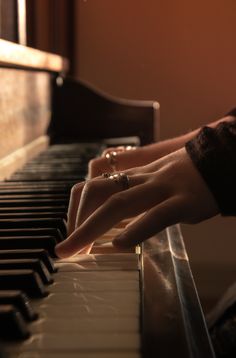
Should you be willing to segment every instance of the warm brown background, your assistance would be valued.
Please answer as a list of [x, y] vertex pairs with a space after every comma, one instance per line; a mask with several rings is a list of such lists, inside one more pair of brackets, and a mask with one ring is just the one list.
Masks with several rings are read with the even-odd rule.
[[[162, 139], [180, 134], [217, 118], [236, 105], [236, 0], [174, 0], [170, 1], [162, 0], [78, 0], [76, 4], [76, 31], [77, 35], [76, 46], [76, 76], [90, 82], [108, 93], [122, 97], [138, 99], [157, 99], [161, 106], [161, 135]], [[187, 226], [183, 228], [185, 240], [193, 268], [199, 275], [198, 283], [202, 296], [207, 290], [207, 296], [217, 294], [231, 281], [236, 277], [236, 228], [235, 219], [224, 219], [218, 218], [193, 227]]]
[[[221, 116], [236, 104], [236, 28], [235, 24], [236, 0], [61, 0], [25, 0], [27, 7], [27, 44], [40, 49], [57, 53], [69, 57], [71, 62], [71, 74], [92, 84], [104, 91], [116, 96], [135, 99], [157, 99], [161, 106], [161, 139], [175, 136], [200, 126]], [[199, 225], [182, 227], [191, 263], [201, 296], [209, 301], [218, 295], [236, 276], [235, 254], [236, 250], [236, 219], [215, 218]], [[0, 0], [0, 5], [7, 4], [10, 0]]]

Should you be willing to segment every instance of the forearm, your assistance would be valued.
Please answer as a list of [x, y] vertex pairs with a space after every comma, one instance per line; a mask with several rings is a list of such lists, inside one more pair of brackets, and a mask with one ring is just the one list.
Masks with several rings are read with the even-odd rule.
[[[139, 148], [135, 151], [131, 151], [122, 153], [120, 153], [117, 161], [117, 170], [124, 169], [136, 166], [140, 166], [145, 165], [181, 148], [185, 145], [185, 143], [189, 141], [195, 137], [199, 132], [201, 128], [199, 128], [178, 137], [162, 141], [155, 143]], [[232, 116], [227, 116], [210, 123], [207, 126], [214, 128], [221, 122], [230, 122], [236, 118]]]
[[[115, 170], [120, 171], [131, 168], [146, 165], [179, 149], [185, 146], [185, 143], [189, 141], [195, 137], [199, 132], [201, 128], [198, 128], [183, 135], [175, 138], [162, 141], [141, 147], [140, 147], [135, 150], [131, 150], [117, 153], [116, 161]], [[100, 175], [105, 172], [109, 172], [113, 170], [109, 163], [106, 157], [101, 157], [90, 161], [89, 166], [89, 177], [92, 178]], [[230, 122], [236, 118], [233, 116], [227, 116], [215, 121], [208, 124], [208, 126], [213, 128], [217, 126], [221, 121]]]
[[236, 215], [236, 193], [235, 189], [236, 177], [236, 117], [227, 117], [223, 120], [219, 120], [217, 125], [203, 127], [201, 131], [191, 140], [186, 143], [186, 149], [190, 157], [215, 198], [221, 213], [225, 215]]

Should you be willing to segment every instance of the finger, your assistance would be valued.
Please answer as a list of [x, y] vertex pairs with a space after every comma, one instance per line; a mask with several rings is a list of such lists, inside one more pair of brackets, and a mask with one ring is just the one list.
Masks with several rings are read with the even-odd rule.
[[82, 192], [80, 196], [79, 206], [77, 207], [77, 211], [75, 225], [74, 229], [81, 225], [91, 214], [93, 212], [101, 205], [105, 202], [107, 198], [120, 190], [120, 187], [116, 185], [110, 180], [104, 178], [100, 180], [96, 178], [96, 179], [87, 182], [84, 186]]
[[[86, 246], [91, 243], [97, 238], [102, 235], [123, 219], [126, 218], [135, 216], [149, 209], [164, 199], [161, 192], [157, 192], [153, 196], [153, 186], [145, 183], [145, 184], [138, 185], [128, 190], [116, 194], [111, 197], [102, 205], [95, 210], [82, 225], [78, 228], [64, 241], [56, 247], [56, 252], [59, 257], [66, 257], [72, 255], [81, 250]], [[132, 205], [135, 201], [136, 205]]]
[[126, 150], [126, 147], [124, 146], [120, 146], [116, 147], [110, 147], [104, 150], [102, 154], [102, 157], [105, 157], [106, 155], [107, 154], [115, 151], [116, 152], [122, 152]]
[[81, 182], [83, 183], [79, 183], [73, 186], [71, 190], [69, 203], [68, 210], [67, 230], [67, 234], [69, 235], [74, 231], [76, 222], [77, 212], [79, 204], [82, 191], [83, 188], [85, 184], [85, 182]]
[[113, 244], [118, 247], [130, 247], [134, 246], [151, 237], [164, 229], [169, 226], [173, 225], [177, 223], [181, 220], [181, 214], [184, 203], [181, 197], [177, 196], [169, 199], [156, 206], [150, 210], [137, 221], [125, 229], [122, 233], [113, 240]]
[[[99, 206], [105, 202], [107, 198], [118, 192], [122, 189], [119, 184], [107, 178], [100, 177], [93, 180], [81, 183], [73, 187], [70, 200], [68, 218], [68, 236], [73, 238], [69, 239], [74, 242], [73, 237], [74, 237], [73, 233], [75, 229], [79, 227]], [[139, 175], [140, 176], [135, 175], [129, 182], [131, 186], [137, 185], [145, 180], [145, 176]], [[86, 244], [86, 242], [83, 246], [78, 248], [77, 252], [83, 249]], [[67, 239], [65, 243], [67, 246]]]
[[110, 167], [108, 162], [106, 158], [104, 157], [100, 158], [96, 158], [91, 160], [88, 165], [88, 179], [91, 179], [101, 175], [105, 172], [109, 172], [111, 171], [111, 167]]
[[[68, 210], [67, 230], [67, 234], [70, 235], [78, 225], [81, 222], [78, 217], [78, 209], [80, 205], [80, 203], [82, 199], [82, 193], [83, 195], [85, 191], [87, 191], [88, 186], [90, 186], [91, 181], [87, 180], [87, 181], [75, 184], [72, 188], [71, 190], [69, 203]], [[97, 179], [92, 182], [95, 182], [99, 180], [104, 180], [104, 178], [102, 177], [98, 177]], [[92, 195], [91, 196], [92, 202], [94, 198]], [[108, 194], [109, 196], [109, 191]]]
[[[116, 193], [119, 193], [123, 188], [122, 182], [119, 181], [119, 179], [116, 181], [112, 179], [108, 178], [104, 178], [100, 177], [88, 182], [84, 185], [80, 200], [75, 226], [75, 228], [82, 224], [91, 214], [109, 198]], [[129, 186], [133, 187], [143, 183], [147, 179], [147, 175], [135, 175], [129, 178]]]

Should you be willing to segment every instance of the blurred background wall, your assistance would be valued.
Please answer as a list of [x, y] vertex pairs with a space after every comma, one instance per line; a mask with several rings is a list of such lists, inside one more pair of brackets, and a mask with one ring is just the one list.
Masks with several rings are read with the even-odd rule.
[[[115, 96], [137, 99], [157, 99], [161, 106], [161, 138], [165, 139], [183, 133], [220, 117], [236, 104], [236, 31], [235, 24], [236, 4], [235, 0], [180, 0], [176, 1], [156, 0], [78, 0], [76, 4], [76, 28], [75, 76], [87, 81]], [[183, 226], [183, 232], [191, 263], [202, 298], [208, 302], [215, 299], [236, 276], [236, 219], [216, 218], [195, 226]]]
[[[161, 139], [169, 138], [198, 127], [220, 117], [236, 104], [236, 29], [235, 25], [236, 1], [230, 0], [115, 0], [0, 0], [0, 36], [6, 39], [22, 43], [16, 27], [26, 30], [27, 45], [68, 57], [71, 63], [70, 75], [84, 80], [112, 95], [132, 99], [154, 99], [159, 101], [161, 106]], [[183, 233], [191, 264], [200, 294], [205, 306], [210, 305], [236, 276], [235, 254], [236, 250], [236, 219], [218, 217], [194, 226], [183, 225]], [[26, 8], [26, 18], [17, 15], [17, 5], [19, 10]], [[11, 21], [5, 21], [11, 18], [17, 18], [13, 25]]]

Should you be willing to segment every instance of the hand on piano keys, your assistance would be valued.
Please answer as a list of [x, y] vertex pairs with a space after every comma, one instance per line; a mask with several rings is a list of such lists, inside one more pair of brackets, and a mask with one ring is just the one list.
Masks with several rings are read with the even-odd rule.
[[153, 236], [167, 227], [180, 222], [189, 223], [195, 223], [218, 214], [219, 209], [213, 196], [186, 152], [185, 147], [145, 166], [122, 171], [122, 176], [128, 176], [129, 187], [124, 188], [119, 176], [117, 180], [108, 180], [115, 176], [106, 177], [102, 176], [94, 178], [86, 182], [80, 183], [74, 186], [71, 192], [68, 215], [69, 237], [56, 246], [56, 252], [59, 257], [67, 257], [82, 252], [89, 252], [94, 241], [124, 220], [129, 218], [138, 217], [114, 237], [112, 242], [116, 247], [123, 248], [132, 247]]
[[[0, 260], [2, 264], [0, 271], [0, 328], [0, 336], [9, 358], [31, 357], [44, 358], [73, 358], [78, 356], [84, 358], [139, 358], [141, 354], [141, 335], [140, 316], [142, 297], [140, 290], [141, 265], [140, 256], [134, 249], [135, 244], [148, 237], [150, 230], [157, 230], [157, 226], [152, 223], [145, 226], [143, 220], [151, 213], [152, 209], [127, 225], [125, 218], [138, 215], [144, 208], [162, 195], [173, 194], [170, 190], [173, 186], [173, 174], [183, 174], [175, 177], [175, 186], [183, 191], [186, 184], [184, 177], [189, 164], [182, 152], [141, 168], [132, 169], [125, 171], [130, 177], [130, 189], [122, 191], [117, 184], [106, 178], [95, 178], [86, 183], [76, 185], [80, 192], [74, 203], [73, 216], [69, 210], [72, 233], [65, 243], [63, 256], [69, 256], [95, 241], [90, 255], [81, 254], [61, 260], [55, 259], [54, 246], [65, 238], [64, 224], [68, 190], [81, 176], [76, 167], [81, 166], [83, 155], [79, 154], [80, 145], [56, 145], [18, 171], [7, 182], [0, 182], [1, 199], [0, 214], [2, 228], [0, 230]], [[123, 200], [115, 203], [114, 211], [108, 210], [106, 199], [117, 194], [130, 194], [131, 198], [124, 207]], [[127, 244], [112, 246], [112, 239], [124, 231], [133, 234], [140, 226], [141, 231], [127, 239]], [[81, 228], [91, 234], [88, 240], [81, 240]], [[87, 200], [91, 192], [85, 190], [88, 183], [92, 185], [91, 207]], [[77, 229], [76, 217], [83, 222]], [[190, 169], [194, 174], [191, 179], [195, 177], [195, 168]], [[85, 199], [79, 200], [81, 192]], [[100, 188], [94, 191], [93, 184]], [[121, 210], [117, 212], [117, 206], [121, 205]]]

